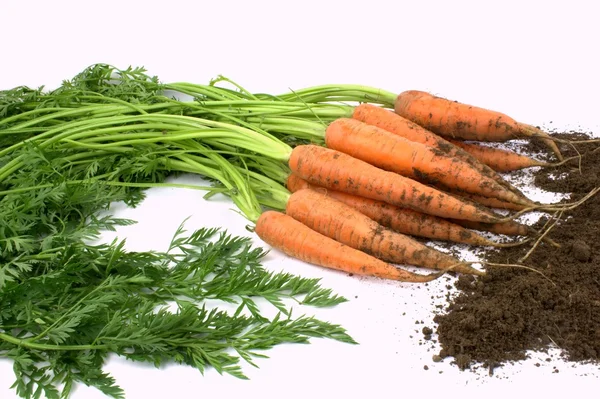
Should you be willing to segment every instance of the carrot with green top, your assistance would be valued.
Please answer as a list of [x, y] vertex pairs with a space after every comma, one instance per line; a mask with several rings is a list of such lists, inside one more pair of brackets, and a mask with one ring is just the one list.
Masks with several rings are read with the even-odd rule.
[[355, 209], [383, 226], [400, 233], [418, 237], [422, 237], [431, 239], [472, 245], [500, 247], [505, 246], [489, 240], [473, 231], [441, 218], [408, 209], [395, 206], [384, 202], [327, 189], [310, 183], [292, 173], [287, 180], [286, 186], [291, 193], [304, 189], [311, 189], [329, 196]]
[[439, 135], [467, 140], [495, 142], [503, 142], [513, 139], [537, 137], [542, 139], [553, 152], [559, 160], [563, 159], [562, 155], [555, 142], [551, 140], [549, 135], [538, 128], [527, 124], [521, 123], [502, 113], [436, 96], [426, 92], [415, 90], [410, 90], [401, 93], [397, 96], [394, 108], [396, 113]]
[[277, 211], [266, 211], [261, 214], [256, 223], [255, 232], [264, 242], [290, 256], [308, 263], [353, 274], [376, 277], [406, 282], [419, 283], [431, 281], [439, 277], [442, 273], [434, 273], [427, 275], [422, 275], [405, 270], [378, 259], [371, 255], [346, 245], [313, 230], [302, 223], [289, 216]]

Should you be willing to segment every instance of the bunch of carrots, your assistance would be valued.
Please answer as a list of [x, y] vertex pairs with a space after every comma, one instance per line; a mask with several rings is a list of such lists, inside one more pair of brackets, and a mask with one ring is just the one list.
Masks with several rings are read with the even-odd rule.
[[[288, 255], [313, 264], [350, 273], [409, 282], [428, 282], [449, 271], [479, 275], [486, 273], [468, 263], [423, 244], [421, 239], [441, 240], [472, 245], [502, 247], [545, 238], [544, 234], [514, 220], [520, 215], [531, 210], [555, 212], [577, 204], [540, 204], [532, 201], [505, 180], [500, 173], [535, 166], [548, 167], [565, 162], [554, 139], [540, 129], [516, 121], [502, 113], [463, 104], [415, 90], [396, 94], [365, 86], [335, 85], [313, 87], [277, 95], [253, 93], [222, 77], [206, 85], [186, 83], [163, 84], [141, 74], [122, 70], [116, 81], [124, 90], [115, 90], [104, 81], [114, 82], [113, 69], [98, 65], [80, 79], [76, 90], [68, 86], [62, 90], [60, 107], [46, 107], [35, 102], [46, 100], [40, 95], [19, 105], [23, 110], [0, 121], [4, 136], [27, 134], [31, 137], [0, 150], [1, 157], [32, 143], [39, 148], [65, 148], [72, 152], [63, 159], [89, 179], [117, 178], [109, 184], [125, 184], [118, 174], [140, 168], [140, 181], [126, 184], [153, 185], [167, 172], [198, 173], [222, 185], [209, 192], [229, 195], [248, 219], [255, 223], [255, 233], [266, 243]], [[515, 153], [486, 147], [474, 142], [500, 142], [519, 138], [536, 138], [542, 140], [558, 160], [547, 164]], [[129, 165], [114, 171], [97, 172], [92, 168], [95, 157], [114, 156]], [[20, 154], [0, 167], [0, 183], [6, 183], [26, 160]], [[526, 238], [518, 243], [498, 243], [484, 237], [477, 230]], [[437, 270], [429, 275], [411, 272], [396, 265], [407, 265]], [[195, 101], [181, 101], [158, 92], [173, 91], [191, 96]], [[234, 84], [236, 91], [214, 85], [222, 79]], [[130, 165], [135, 154], [142, 154], [139, 167]], [[146, 158], [151, 160], [152, 173], [145, 171]]]
[[[420, 237], [474, 245], [495, 246], [512, 245], [492, 242], [471, 229], [483, 230], [501, 234], [529, 236], [536, 233], [527, 226], [514, 221], [515, 216], [501, 216], [493, 208], [519, 211], [552, 209], [554, 205], [534, 203], [497, 173], [529, 167], [553, 165], [503, 150], [466, 143], [459, 140], [502, 141], [526, 137], [540, 137], [560, 161], [564, 161], [555, 143], [541, 130], [518, 122], [500, 113], [455, 102], [416, 91], [408, 91], [394, 97], [394, 110], [367, 102], [362, 103], [353, 109], [351, 116], [334, 119], [319, 129], [317, 122], [308, 129], [305, 120], [297, 122], [284, 116], [253, 116], [255, 123], [278, 132], [296, 131], [304, 125], [306, 133], [318, 131], [324, 145], [306, 144], [294, 147], [288, 162], [291, 172], [285, 183], [291, 194], [283, 211], [265, 211], [256, 222], [256, 232], [265, 242], [291, 256], [315, 264], [355, 274], [370, 275], [410, 282], [424, 282], [437, 278], [446, 270], [480, 275], [485, 273], [457, 259], [426, 246], [412, 237]], [[385, 262], [443, 270], [426, 276], [405, 271]], [[330, 94], [318, 102], [340, 99], [363, 100], [367, 94], [350, 98], [343, 88], [332, 88]], [[307, 96], [302, 91], [294, 93], [303, 101], [316, 101]]]

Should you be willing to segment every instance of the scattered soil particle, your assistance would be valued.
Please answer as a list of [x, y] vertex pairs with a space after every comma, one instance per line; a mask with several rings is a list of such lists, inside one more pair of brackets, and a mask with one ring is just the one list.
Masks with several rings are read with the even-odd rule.
[[[600, 193], [574, 209], [564, 212], [558, 224], [549, 232], [548, 237], [560, 244], [560, 248], [542, 242], [523, 263], [519, 261], [530, 249], [532, 245], [526, 245], [489, 251], [484, 254], [486, 261], [500, 263], [521, 263], [538, 271], [506, 267], [490, 267], [484, 277], [460, 276], [455, 284], [459, 294], [450, 298], [444, 312], [434, 317], [441, 346], [439, 357], [453, 356], [455, 365], [464, 370], [477, 363], [493, 371], [494, 367], [527, 358], [527, 350], [546, 351], [550, 347], [559, 347], [562, 358], [569, 361], [599, 363], [600, 353]], [[582, 156], [580, 171], [576, 161], [558, 167], [542, 169], [534, 173], [534, 184], [547, 191], [570, 194], [569, 202], [578, 200], [600, 185], [600, 155], [600, 143], [575, 144]], [[560, 145], [565, 158], [577, 154], [569, 145]], [[582, 140], [590, 137], [568, 134], [554, 134], [555, 137]], [[537, 144], [530, 144], [531, 154], [544, 150]], [[541, 220], [533, 227], [541, 229], [545, 221]], [[555, 218], [553, 214], [546, 214], [547, 218]]]

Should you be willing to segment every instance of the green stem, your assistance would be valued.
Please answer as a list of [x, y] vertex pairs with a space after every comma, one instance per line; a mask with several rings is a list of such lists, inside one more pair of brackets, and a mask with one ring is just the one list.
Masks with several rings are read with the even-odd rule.
[[225, 99], [232, 100], [238, 100], [243, 98], [239, 94], [235, 94], [228, 90], [219, 88], [212, 86], [201, 85], [185, 82], [176, 82], [163, 85], [165, 90], [172, 90], [195, 97], [202, 96], [216, 100], [221, 100]]
[[[74, 180], [62, 182], [62, 184], [71, 185], [76, 185], [97, 182], [101, 182], [104, 184], [111, 186], [147, 188], [157, 188], [161, 187], [191, 189], [197, 190], [212, 191], [217, 190], [213, 187], [207, 186], [199, 186], [174, 183], [145, 183], [123, 182], [111, 181], [93, 178], [86, 180]], [[33, 191], [41, 189], [54, 187], [56, 184], [49, 183], [46, 184], [23, 188], [0, 191], [0, 196], [25, 192]]]
[[19, 339], [12, 336], [4, 333], [0, 333], [0, 339], [18, 346], [36, 350], [49, 351], [64, 351], [103, 350], [111, 348], [109, 345], [61, 345], [41, 344], [33, 342], [28, 339]]
[[[111, 125], [118, 125], [130, 122], [138, 123], [143, 122], [152, 122], [170, 124], [183, 128], [214, 128], [213, 132], [200, 131], [196, 137], [214, 138], [225, 144], [231, 145], [258, 153], [277, 160], [288, 161], [292, 148], [269, 134], [262, 134], [254, 130], [228, 123], [178, 115], [149, 114], [147, 115], [124, 116], [94, 119], [90, 121], [79, 121], [68, 123], [39, 135], [31, 139], [25, 140], [0, 152], [0, 157], [33, 141], [47, 139], [38, 145], [42, 149], [62, 140], [64, 140], [77, 133], [83, 133], [77, 137], [97, 135], [92, 129]], [[0, 183], [12, 173], [23, 165], [24, 156], [22, 155], [12, 160], [0, 168]], [[147, 142], [152, 142], [185, 139], [190, 136], [179, 136], [174, 139], [172, 134], [169, 138], [165, 137], [151, 139]], [[127, 126], [122, 126], [123, 130], [128, 130]], [[140, 143], [139, 141], [130, 144]]]
[[43, 331], [35, 337], [29, 338], [25, 341], [32, 343], [44, 337], [65, 318], [78, 306], [86, 299], [93, 294], [98, 291], [104, 288], [107, 284], [108, 280], [104, 280], [102, 283], [85, 295], [78, 301], [68, 310], [61, 315], [58, 319]]
[[286, 101], [296, 101], [303, 100], [309, 102], [317, 102], [328, 101], [335, 99], [338, 101], [350, 101], [376, 103], [390, 108], [394, 108], [394, 103], [397, 95], [388, 91], [368, 86], [340, 84], [342, 85], [327, 85], [315, 86], [301, 89], [288, 93], [276, 96], [276, 98]]

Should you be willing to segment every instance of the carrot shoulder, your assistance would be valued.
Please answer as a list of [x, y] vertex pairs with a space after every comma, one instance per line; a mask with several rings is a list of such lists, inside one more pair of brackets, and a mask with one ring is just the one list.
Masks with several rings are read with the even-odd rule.
[[488, 196], [507, 201], [519, 203], [524, 201], [514, 193], [508, 190], [494, 180], [482, 174], [468, 164], [457, 158], [448, 156], [442, 152], [424, 144], [412, 141], [375, 126], [369, 125], [354, 119], [340, 118], [329, 124], [325, 139], [328, 147], [342, 152], [362, 160], [387, 171], [392, 171], [425, 183], [432, 184], [440, 183], [447, 187], [456, 187], [467, 192]]
[[313, 145], [299, 145], [294, 148], [288, 161], [291, 171], [309, 182], [329, 189], [386, 202], [396, 206], [409, 208], [420, 212], [445, 218], [463, 219], [475, 221], [495, 223], [501, 219], [498, 215], [484, 207], [462, 201], [438, 190], [395, 173], [382, 170], [370, 164], [335, 150]]
[[410, 90], [399, 94], [395, 102], [395, 112], [400, 115], [414, 122], [435, 133], [449, 137], [460, 138], [465, 140], [501, 142], [513, 139], [528, 137], [540, 137], [559, 159], [563, 159], [561, 154], [555, 142], [550, 139], [548, 134], [530, 125], [518, 122], [505, 114], [487, 109], [461, 103], [432, 95], [426, 92], [415, 90]]
[[363, 252], [338, 242], [315, 231], [291, 217], [276, 211], [265, 211], [256, 222], [255, 232], [264, 242], [292, 257], [316, 265], [349, 273], [395, 280], [406, 282], [427, 282], [439, 277], [439, 273], [424, 275], [413, 273], [394, 266]]

